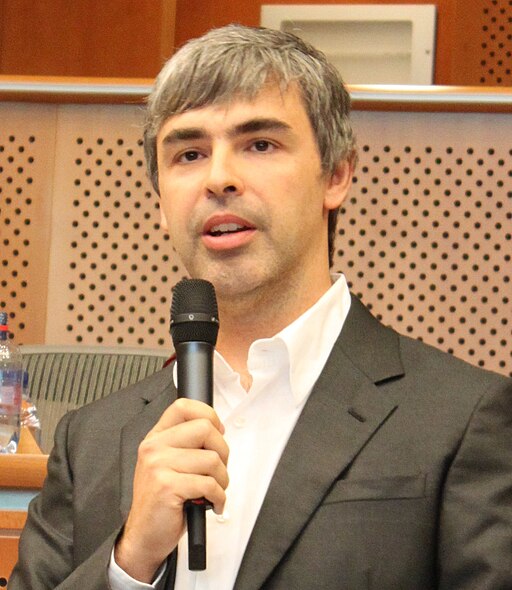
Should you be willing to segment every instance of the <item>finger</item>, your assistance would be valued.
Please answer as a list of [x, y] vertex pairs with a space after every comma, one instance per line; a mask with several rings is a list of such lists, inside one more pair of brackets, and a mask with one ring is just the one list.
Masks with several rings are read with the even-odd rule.
[[195, 450], [171, 449], [167, 456], [161, 459], [157, 469], [153, 460], [149, 466], [142, 467], [138, 464], [135, 475], [134, 490], [134, 501], [132, 511], [136, 505], [140, 513], [141, 507], [146, 506], [146, 514], [153, 514], [155, 507], [157, 512], [161, 512], [165, 508], [175, 511], [181, 511], [185, 501], [205, 497], [214, 505], [215, 510], [221, 510], [225, 501], [225, 495], [224, 491], [229, 483], [229, 479], [226, 468], [216, 453], [202, 450]]
[[218, 416], [213, 408], [202, 402], [195, 400], [191, 400], [184, 398], [178, 398], [163, 413], [157, 423], [150, 432], [160, 432], [181, 423], [201, 418], [208, 419], [214, 426], [218, 430], [224, 434], [224, 428]]
[[143, 441], [143, 445], [147, 445], [149, 450], [159, 451], [160, 445], [165, 448], [198, 449], [204, 449], [217, 452], [223, 463], [227, 465], [229, 454], [229, 448], [221, 433], [213, 426], [209, 420], [203, 419], [196, 420], [179, 424], [173, 427], [157, 433], [154, 433]]
[[223, 489], [226, 489], [229, 483], [229, 478], [226, 466], [215, 451], [191, 449], [181, 449], [173, 448], [168, 454], [169, 468], [179, 474], [193, 474], [203, 476], [210, 476], [214, 478]]
[[204, 498], [212, 504], [215, 513], [220, 514], [223, 512], [226, 500], [225, 488], [220, 485], [216, 479], [210, 476], [203, 476], [192, 474], [180, 474], [180, 484], [184, 494], [182, 497], [184, 503], [188, 500], [192, 500], [200, 498]]
[[[158, 474], [158, 478], [154, 483], [159, 505], [166, 505], [173, 509], [182, 510], [184, 502], [200, 498], [206, 498], [213, 506], [215, 512], [222, 511], [226, 500], [225, 488], [211, 475], [202, 475], [195, 473], [180, 473], [170, 469], [161, 469]], [[226, 482], [226, 478], [221, 478]]]

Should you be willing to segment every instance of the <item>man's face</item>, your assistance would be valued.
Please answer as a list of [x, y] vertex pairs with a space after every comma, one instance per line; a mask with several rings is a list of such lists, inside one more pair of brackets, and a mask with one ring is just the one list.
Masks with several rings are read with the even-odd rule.
[[342, 167], [342, 174], [327, 178], [322, 172], [319, 153], [312, 129], [297, 88], [293, 87], [283, 94], [275, 86], [268, 86], [253, 100], [236, 100], [227, 105], [211, 105], [171, 117], [165, 121], [157, 137], [157, 151], [163, 227], [167, 229], [174, 246], [191, 276], [209, 280], [215, 285], [218, 297], [238, 297], [258, 289], [287, 289], [298, 280], [313, 287], [319, 279], [319, 273], [328, 276], [327, 218], [328, 210], [340, 205], [348, 188], [350, 173], [347, 166]]

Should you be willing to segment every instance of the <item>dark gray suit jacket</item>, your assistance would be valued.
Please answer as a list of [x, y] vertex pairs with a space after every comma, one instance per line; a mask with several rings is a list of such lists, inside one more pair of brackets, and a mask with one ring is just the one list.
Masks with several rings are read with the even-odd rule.
[[[275, 473], [251, 537], [236, 582], [235, 589], [324, 590], [512, 590], [512, 385], [508, 379], [472, 366], [381, 326], [355, 298], [344, 328], [292, 434]], [[108, 589], [107, 570], [111, 549], [130, 508], [137, 445], [176, 396], [169, 367], [144, 381], [66, 416], [59, 425], [43, 491], [30, 505], [28, 521], [21, 538], [20, 560], [10, 581], [11, 590], [73, 589], [90, 590]], [[173, 588], [174, 561], [171, 557], [167, 578], [160, 587]]]

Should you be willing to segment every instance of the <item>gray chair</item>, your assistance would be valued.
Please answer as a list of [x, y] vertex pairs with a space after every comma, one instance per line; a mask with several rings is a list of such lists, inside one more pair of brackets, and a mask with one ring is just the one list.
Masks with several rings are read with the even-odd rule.
[[48, 453], [52, 448], [55, 428], [59, 420], [67, 411], [77, 408], [143, 379], [161, 368], [170, 355], [170, 351], [145, 349], [73, 346], [27, 345], [21, 347], [23, 365], [29, 375], [29, 394], [37, 408], [42, 427], [41, 446], [43, 452]]

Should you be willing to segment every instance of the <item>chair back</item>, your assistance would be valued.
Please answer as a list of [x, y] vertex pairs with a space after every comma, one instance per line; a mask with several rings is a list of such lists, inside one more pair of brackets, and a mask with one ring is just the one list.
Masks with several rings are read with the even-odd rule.
[[169, 351], [163, 350], [149, 349], [73, 346], [27, 345], [21, 347], [23, 366], [29, 373], [29, 394], [37, 408], [42, 427], [41, 448], [46, 454], [51, 450], [56, 426], [61, 417], [68, 411], [82, 406], [143, 379], [161, 368], [170, 355]]

